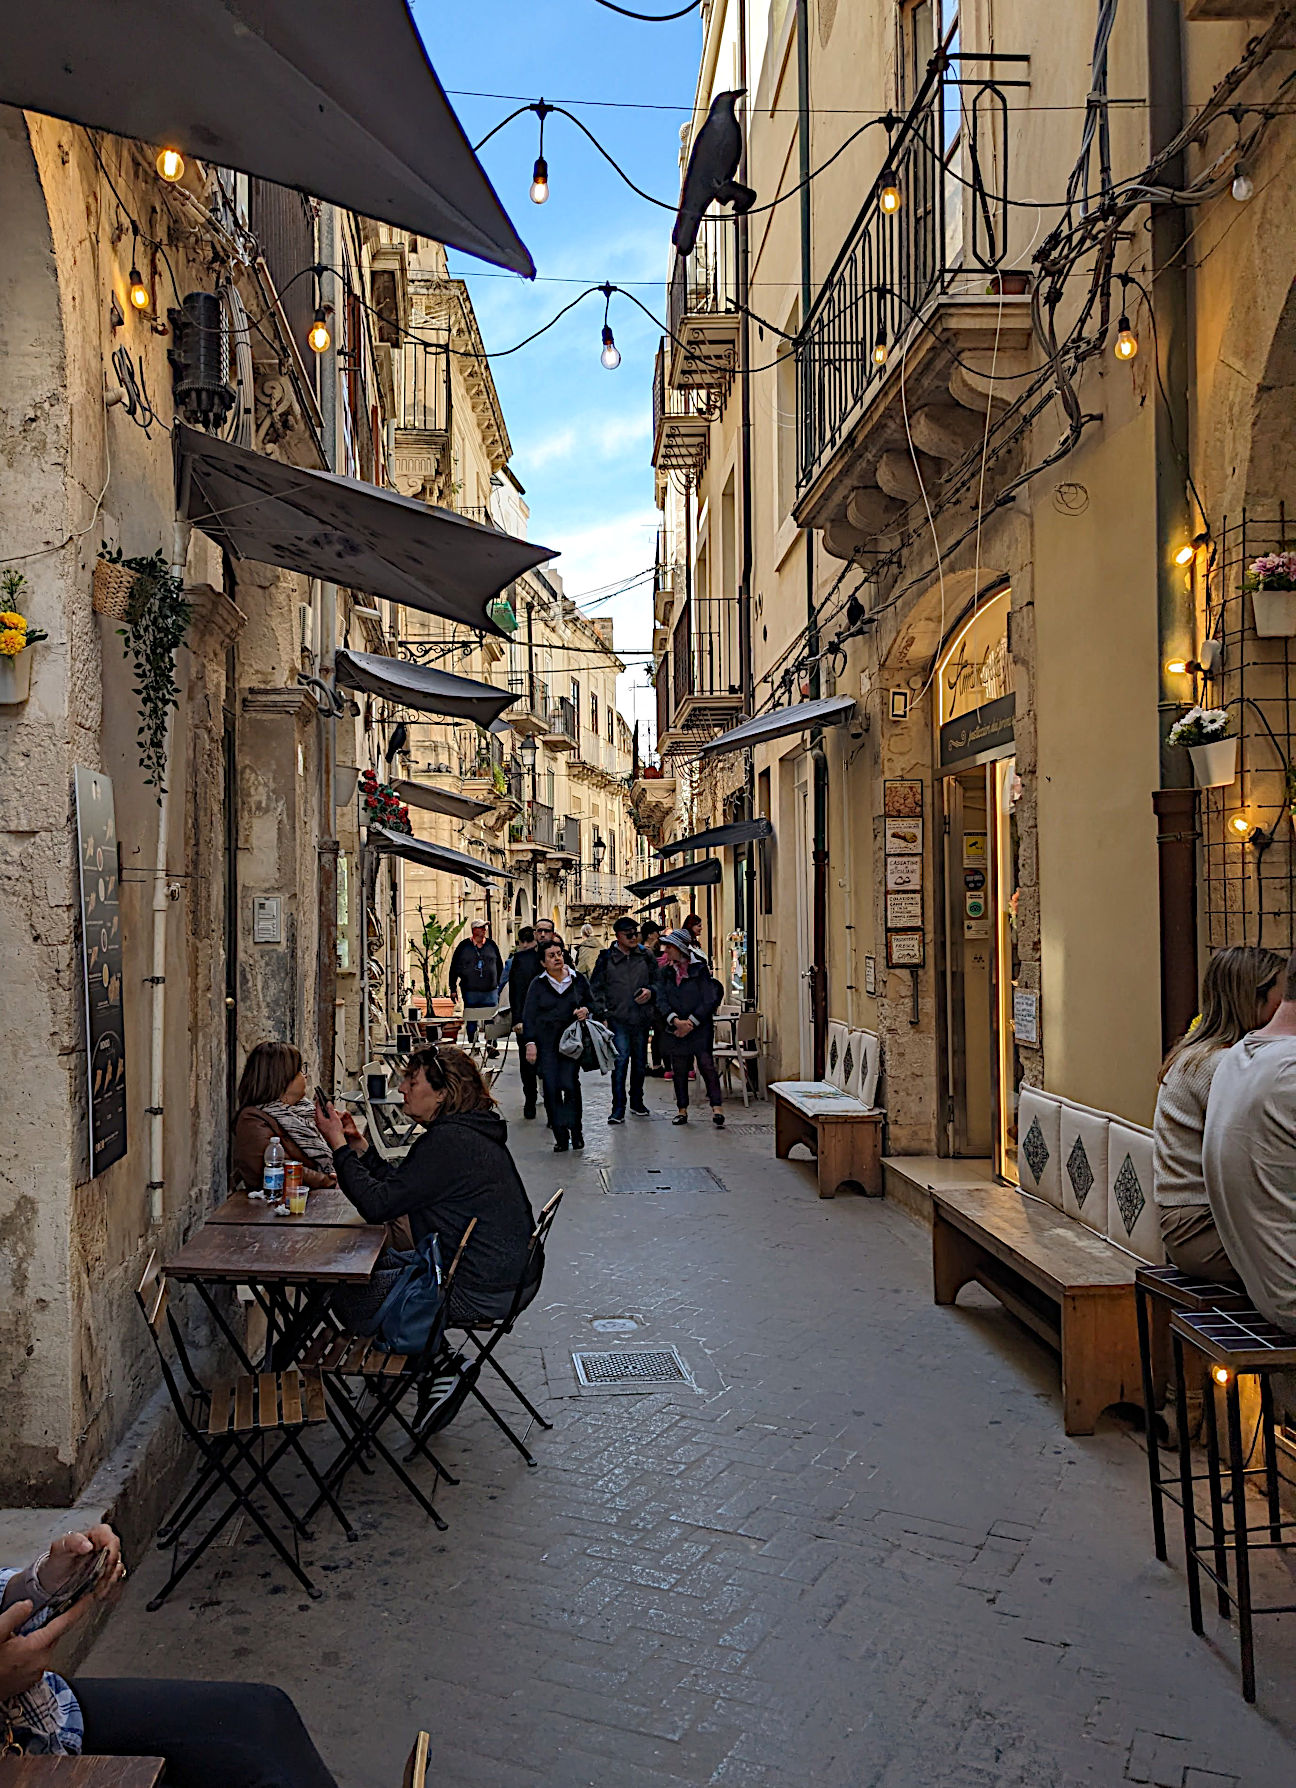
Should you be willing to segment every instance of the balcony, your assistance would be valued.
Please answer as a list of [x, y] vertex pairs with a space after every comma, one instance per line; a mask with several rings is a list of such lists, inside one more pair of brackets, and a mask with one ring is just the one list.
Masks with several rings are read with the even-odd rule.
[[702, 390], [726, 394], [734, 376], [740, 322], [737, 297], [737, 223], [732, 217], [714, 215], [704, 218], [692, 254], [686, 259], [677, 255], [668, 295], [669, 385], [678, 390]]
[[448, 345], [408, 342], [394, 351], [393, 374], [396, 384], [396, 438], [392, 467], [393, 477], [400, 492], [439, 504], [447, 497], [450, 471], [450, 361]]
[[645, 766], [631, 783], [629, 794], [630, 806], [636, 820], [642, 828], [651, 830], [660, 826], [675, 810], [677, 795], [677, 783], [675, 777], [664, 775], [657, 766]]
[[[1013, 79], [964, 80], [933, 68], [898, 133], [890, 161], [902, 200], [898, 212], [884, 209], [880, 173], [810, 312], [796, 346], [797, 478], [796, 520], [803, 527], [823, 528], [826, 550], [842, 559], [879, 549], [878, 538], [900, 528], [910, 504], [939, 489], [944, 473], [981, 447], [987, 427], [1022, 386], [1002, 382], [1030, 369], [1031, 306], [1026, 275], [1004, 271], [1010, 240], [1007, 88], [1027, 84]], [[999, 64], [1024, 64], [1025, 57], [966, 55], [954, 68], [995, 74]]]
[[578, 724], [574, 703], [567, 697], [551, 698], [547, 702], [545, 729], [542, 734], [543, 743], [552, 751], [575, 752], [578, 744]]
[[685, 568], [674, 560], [672, 544], [665, 529], [658, 531], [654, 577], [654, 625], [662, 626], [668, 623], [676, 597], [685, 591]]
[[633, 902], [626, 890], [625, 878], [610, 872], [597, 870], [582, 865], [569, 880], [566, 893], [567, 910], [570, 916], [582, 918], [624, 912]]
[[555, 848], [554, 808], [540, 802], [531, 800], [526, 802], [523, 815], [510, 823], [508, 839], [510, 855], [546, 856]]
[[580, 858], [580, 848], [581, 822], [579, 818], [567, 816], [555, 828], [554, 842], [548, 854], [551, 859], [561, 859], [565, 863], [579, 864]]
[[547, 687], [543, 680], [529, 672], [510, 673], [508, 686], [514, 698], [513, 705], [505, 710], [503, 717], [514, 732], [520, 735], [544, 736], [549, 724], [550, 699]]
[[668, 385], [666, 377], [666, 345], [664, 337], [659, 345], [654, 372], [654, 403], [652, 464], [660, 473], [677, 472], [696, 479], [704, 470], [709, 452], [711, 423], [716, 413], [709, 392], [694, 389], [678, 390]]
[[668, 676], [658, 676], [658, 751], [677, 755], [701, 744], [708, 736], [731, 725], [742, 711], [742, 686], [739, 656], [738, 604], [735, 599], [693, 598], [681, 606], [671, 637], [670, 652], [658, 671], [668, 666]]

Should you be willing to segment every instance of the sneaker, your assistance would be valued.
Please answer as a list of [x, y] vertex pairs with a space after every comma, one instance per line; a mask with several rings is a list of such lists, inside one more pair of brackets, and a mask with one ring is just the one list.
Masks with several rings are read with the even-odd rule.
[[679, 1112], [672, 1120], [673, 1125], [686, 1125], [688, 1122], [688, 1116], [686, 1112]]
[[582, 1132], [573, 1132], [571, 1139], [571, 1147], [575, 1150], [583, 1150], [585, 1146], [585, 1141]]
[[567, 1152], [569, 1147], [568, 1141], [566, 1137], [561, 1137], [553, 1144], [553, 1152], [558, 1153]]
[[712, 1121], [715, 1128], [724, 1128], [725, 1124], [725, 1117], [723, 1113], [713, 1113]]
[[623, 1125], [625, 1121], [624, 1115], [611, 1114], [606, 1121], [610, 1125]]
[[648, 1106], [640, 1104], [641, 1105], [630, 1105], [630, 1111], [635, 1115], [645, 1117], [652, 1116]]

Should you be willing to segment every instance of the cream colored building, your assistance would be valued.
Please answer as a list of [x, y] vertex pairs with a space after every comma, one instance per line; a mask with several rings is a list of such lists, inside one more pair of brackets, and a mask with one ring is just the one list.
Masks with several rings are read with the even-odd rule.
[[[891, 1151], [984, 1157], [1014, 1178], [1018, 1090], [1027, 1084], [1147, 1124], [1163, 1045], [1189, 1021], [1208, 949], [1240, 940], [1292, 947], [1293, 874], [1284, 767], [1292, 758], [1289, 645], [1257, 634], [1243, 580], [1249, 560], [1286, 542], [1293, 353], [1290, 122], [1276, 102], [1291, 65], [1286, 8], [1163, 0], [1117, 12], [1105, 69], [1092, 69], [1094, 7], [979, 0], [819, 0], [764, 6], [709, 5], [694, 129], [719, 91], [745, 87], [746, 180], [759, 194], [749, 218], [713, 213], [686, 265], [673, 261], [655, 397], [654, 455], [665, 539], [657, 607], [658, 742], [682, 792], [676, 835], [747, 816], [773, 823], [765, 843], [724, 852], [712, 946], [736, 930], [750, 941], [772, 1077], [821, 1074], [831, 1024], [880, 1034]], [[1233, 784], [1196, 792], [1187, 753], [1164, 743], [1170, 724], [1196, 700], [1229, 707], [1241, 742]], [[751, 749], [707, 755], [705, 744], [746, 716], [789, 729]], [[787, 711], [812, 701], [834, 704], [812, 726]], [[1114, 352], [1127, 319], [1136, 353]], [[1092, 146], [1077, 172], [1088, 105]]]

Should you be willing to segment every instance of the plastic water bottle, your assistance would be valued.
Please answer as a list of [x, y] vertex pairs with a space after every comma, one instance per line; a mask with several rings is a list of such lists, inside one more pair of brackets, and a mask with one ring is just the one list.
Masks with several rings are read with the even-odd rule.
[[266, 1196], [278, 1199], [283, 1197], [285, 1185], [285, 1153], [282, 1141], [278, 1136], [273, 1136], [264, 1153], [263, 1174], [263, 1191]]

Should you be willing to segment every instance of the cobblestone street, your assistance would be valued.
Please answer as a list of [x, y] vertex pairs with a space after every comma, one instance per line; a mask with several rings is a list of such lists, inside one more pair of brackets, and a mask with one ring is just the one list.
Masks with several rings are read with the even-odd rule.
[[[586, 1154], [555, 1159], [542, 1125], [522, 1123], [512, 1060], [500, 1085], [534, 1203], [566, 1186], [543, 1289], [505, 1359], [529, 1386], [544, 1387], [554, 1432], [530, 1434], [540, 1467], [530, 1472], [478, 1411], [449, 1432], [440, 1451], [462, 1482], [438, 1498], [450, 1531], [438, 1535], [386, 1474], [349, 1482], [360, 1542], [349, 1547], [323, 1519], [307, 1561], [327, 1590], [317, 1604], [303, 1599], [247, 1533], [203, 1562], [161, 1613], [143, 1607], [162, 1580], [162, 1555], [141, 1561], [88, 1672], [263, 1678], [290, 1690], [344, 1788], [395, 1788], [416, 1727], [431, 1730], [437, 1788], [693, 1788], [862, 1788], [1149, 1783], [1165, 1788], [1275, 1788], [1296, 1778], [1291, 1691], [1296, 1665], [1290, 1628], [1260, 1624], [1258, 1710], [1242, 1704], [1233, 1638], [1208, 1614], [1211, 1643], [1190, 1634], [1181, 1567], [1153, 1560], [1140, 1444], [1110, 1417], [1092, 1439], [1064, 1438], [1052, 1358], [976, 1291], [956, 1310], [932, 1306], [927, 1233], [887, 1204], [850, 1197], [819, 1203], [808, 1166], [774, 1161], [769, 1106], [729, 1107], [730, 1128], [716, 1136], [702, 1111], [684, 1132], [668, 1126], [668, 1089], [650, 1082], [653, 1119], [607, 1129], [603, 1088], [589, 1079]], [[640, 1395], [577, 1393], [571, 1349], [626, 1345], [678, 1348], [698, 1387]], [[609, 1318], [637, 1323], [633, 1335], [591, 1326]], [[656, 1195], [617, 1187], [667, 1181]]]

